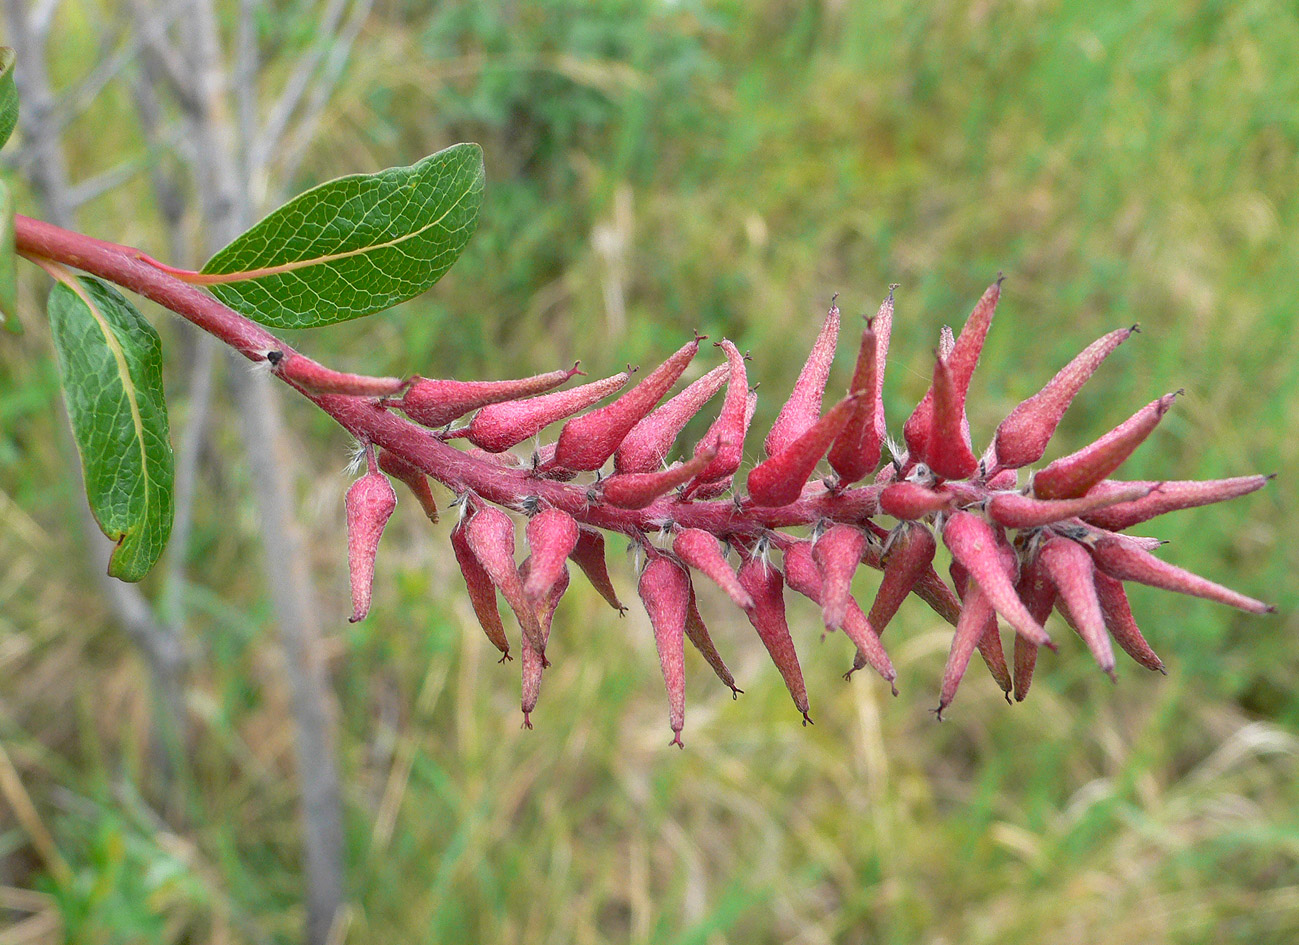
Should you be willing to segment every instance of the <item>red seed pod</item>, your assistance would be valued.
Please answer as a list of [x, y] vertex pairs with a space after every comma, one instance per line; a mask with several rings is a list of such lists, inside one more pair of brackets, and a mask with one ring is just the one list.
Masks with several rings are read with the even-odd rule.
[[1135, 661], [1148, 669], [1162, 673], [1166, 672], [1163, 662], [1151, 648], [1140, 631], [1133, 615], [1122, 583], [1097, 569], [1094, 575], [1096, 589], [1106, 626], [1114, 640]]
[[[849, 598], [842, 624], [844, 632], [858, 649], [852, 667], [844, 678], [850, 677], [853, 672], [867, 665], [871, 666], [888, 682], [896, 696], [896, 672], [874, 629], [853, 599]], [[822, 606], [825, 598], [823, 579], [814, 558], [814, 552], [810, 542], [785, 542], [783, 549], [786, 575], [790, 588]]]
[[718, 453], [717, 446], [702, 447], [689, 461], [676, 464], [659, 472], [617, 474], [601, 481], [599, 487], [604, 500], [614, 507], [636, 510], [646, 508], [656, 500], [674, 489], [684, 485], [692, 480], [711, 463]]
[[1128, 457], [1151, 433], [1171, 406], [1178, 392], [1174, 392], [1161, 397], [1142, 408], [1127, 420], [1083, 449], [1053, 462], [1035, 474], [1032, 481], [1033, 494], [1040, 499], [1063, 499], [1081, 496], [1120, 466]]
[[492, 581], [501, 592], [520, 624], [527, 643], [544, 655], [545, 645], [535, 610], [525, 591], [515, 560], [515, 543], [514, 524], [508, 515], [491, 506], [482, 505], [471, 516], [465, 528], [468, 545]]
[[942, 713], [953, 700], [958, 686], [966, 671], [973, 653], [987, 633], [987, 627], [991, 624], [995, 633], [996, 619], [994, 610], [978, 583], [971, 583], [966, 593], [942, 679], [939, 706], [937, 712], [938, 718], [942, 720]]
[[783, 506], [796, 501], [820, 459], [855, 411], [856, 401], [866, 395], [851, 395], [840, 402], [798, 437], [790, 442], [785, 449], [759, 464], [750, 471], [746, 484], [752, 503], [761, 506]]
[[1054, 537], [1045, 542], [1039, 550], [1037, 557], [1074, 618], [1074, 625], [1102, 669], [1113, 678], [1115, 666], [1113, 653], [1095, 586], [1095, 569], [1090, 556], [1082, 546], [1064, 537]]
[[[743, 445], [756, 405], [756, 394], [748, 390], [744, 357], [729, 340], [724, 339], [718, 344], [727, 356], [729, 373], [726, 393], [720, 413], [700, 442], [701, 445], [719, 445], [718, 455], [686, 491], [687, 496], [699, 491], [704, 484], [730, 479], [739, 468], [743, 458]], [[723, 441], [727, 444], [725, 449], [720, 448]]]
[[720, 498], [733, 490], [734, 482], [732, 475], [723, 479], [699, 485], [691, 484], [683, 494], [683, 498], [688, 497], [695, 500], [704, 501]]
[[614, 455], [614, 467], [616, 474], [657, 472], [666, 460], [678, 435], [685, 426], [724, 385], [730, 372], [729, 365], [721, 365], [699, 378], [636, 424], [619, 445]]
[[581, 411], [624, 386], [630, 376], [626, 371], [616, 375], [566, 390], [554, 392], [523, 400], [508, 401], [487, 406], [480, 410], [468, 426], [452, 435], [466, 437], [476, 446], [490, 453], [500, 453], [535, 435], [547, 426]]
[[552, 466], [557, 444], [552, 443], [542, 445], [534, 451], [530, 460], [534, 475], [550, 480], [564, 482], [570, 481], [577, 477], [578, 473], [572, 470]]
[[931, 531], [926, 526], [904, 523], [896, 528], [888, 543], [884, 563], [884, 573], [868, 616], [871, 626], [881, 635], [907, 595], [911, 592], [924, 573], [931, 569], [936, 550], [936, 542]]
[[745, 612], [782, 676], [797, 708], [802, 713], [805, 725], [810, 722], [807, 693], [798, 659], [786, 619], [783, 595], [783, 581], [780, 571], [763, 560], [762, 555], [752, 556], [742, 552], [742, 563], [737, 575], [741, 584], [754, 600], [754, 606]]
[[[539, 698], [542, 674], [550, 665], [543, 652], [537, 650], [525, 640], [522, 647], [521, 672], [521, 708], [524, 719], [523, 728], [532, 729], [531, 714], [535, 709]], [[569, 584], [569, 573], [566, 567], [562, 567], [557, 578], [543, 594], [537, 603], [537, 615], [543, 642], [548, 644], [554, 613]], [[520, 567], [520, 574], [527, 580], [532, 574], [530, 567], [531, 559], [526, 559]]]
[[994, 438], [996, 461], [1003, 468], [1017, 468], [1037, 462], [1042, 456], [1062, 416], [1080, 389], [1112, 351], [1136, 330], [1135, 325], [1130, 328], [1113, 331], [1094, 342], [1057, 373], [1040, 391], [1017, 406], [998, 427]]
[[598, 469], [605, 463], [636, 424], [648, 414], [684, 371], [698, 350], [699, 339], [696, 338], [681, 348], [630, 390], [609, 405], [568, 421], [561, 430], [552, 465], [574, 470], [586, 471]]
[[685, 694], [684, 689], [684, 633], [687, 621], [691, 591], [690, 581], [686, 571], [668, 557], [651, 551], [639, 583], [639, 592], [653, 627], [663, 675], [669, 698], [671, 728], [674, 734], [671, 743], [683, 748], [680, 737], [684, 723]]
[[998, 491], [1013, 490], [1017, 488], [1018, 480], [1015, 469], [1003, 469], [988, 479], [986, 485], [987, 491]]
[[948, 518], [943, 529], [943, 539], [955, 558], [969, 573], [983, 590], [992, 606], [1016, 631], [1035, 644], [1051, 646], [1050, 639], [1039, 623], [1032, 618], [1015, 592], [1013, 580], [1006, 572], [999, 559], [997, 539], [990, 526], [975, 514], [958, 510]]
[[1114, 504], [1142, 498], [1159, 488], [1160, 484], [1129, 484], [1125, 489], [1098, 494], [1095, 490], [1082, 497], [1070, 499], [1045, 500], [1017, 493], [1003, 493], [992, 496], [987, 505], [987, 514], [994, 521], [1008, 528], [1025, 529], [1044, 526], [1087, 514]]
[[[916, 582], [912, 592], [923, 601], [939, 616], [954, 627], [957, 622], [961, 607], [960, 602], [955, 594], [930, 565], [925, 570]], [[863, 563], [878, 570], [884, 570], [885, 565], [881, 558], [882, 544], [878, 548], [872, 545], [863, 556]], [[870, 520], [862, 523], [881, 543], [888, 539], [888, 532]]]
[[834, 356], [840, 324], [839, 308], [833, 304], [788, 400], [781, 410], [764, 443], [765, 454], [771, 458], [783, 453], [817, 423], [821, 415], [822, 401]]
[[742, 692], [736, 685], [733, 676], [718, 652], [705, 625], [699, 612], [694, 591], [692, 586], [685, 630], [686, 636], [709, 665], [720, 680], [732, 690], [733, 698]]
[[[1013, 687], [1013, 680], [1005, 656], [998, 625], [995, 614], [986, 621], [983, 633], [978, 640], [976, 646], [991, 675], [1006, 695], [1008, 704]], [[950, 568], [953, 581], [963, 601], [968, 597], [971, 585], [968, 574], [958, 562], [953, 561]], [[1014, 578], [1017, 565], [1013, 552], [1007, 545], [998, 545], [1002, 563], [1008, 575]]]
[[389, 480], [378, 470], [373, 447], [366, 447], [367, 472], [349, 487], [345, 499], [351, 593], [354, 611], [350, 621], [354, 623], [364, 619], [370, 609], [375, 562], [378, 545], [384, 528], [396, 505], [397, 496]]
[[584, 573], [592, 585], [610, 605], [621, 613], [626, 609], [621, 603], [608, 575], [605, 556], [605, 541], [602, 533], [593, 529], [580, 528], [577, 544], [569, 556]]
[[[1057, 599], [1057, 590], [1035, 554], [1023, 563], [1016, 590], [1029, 612], [1039, 624], [1044, 624]], [[1036, 664], [1038, 647], [1021, 636], [1015, 634], [1013, 659], [1014, 667], [1013, 681], [1014, 697], [1016, 701], [1023, 701], [1028, 694]]]
[[386, 450], [380, 450], [378, 454], [378, 466], [382, 471], [404, 483], [413, 493], [430, 522], [436, 524], [440, 519], [435, 499], [432, 493], [428, 478], [423, 471], [397, 455]]
[[894, 310], [894, 291], [898, 286], [892, 285], [886, 298], [869, 326], [876, 336], [875, 347], [875, 362], [873, 402], [876, 439], [882, 444], [887, 436], [886, 421], [882, 393], [884, 381], [884, 375], [889, 347]]
[[547, 590], [559, 580], [560, 573], [565, 571], [565, 561], [576, 547], [579, 539], [579, 528], [575, 520], [568, 513], [556, 508], [548, 508], [539, 512], [529, 520], [526, 530], [526, 538], [530, 551], [531, 567], [524, 584], [525, 593], [535, 606], [541, 601]]
[[571, 369], [554, 371], [521, 379], [497, 381], [463, 381], [415, 377], [397, 406], [412, 419], [425, 426], [433, 428], [440, 427], [461, 417], [473, 410], [492, 404], [515, 400], [542, 393], [559, 386], [580, 372], [576, 363]]
[[482, 629], [489, 640], [502, 654], [501, 662], [510, 659], [510, 648], [498, 610], [495, 586], [469, 546], [465, 533], [466, 519], [461, 519], [453, 528], [450, 535], [453, 552], [459, 565], [467, 587], [471, 604]]
[[1218, 602], [1257, 614], [1275, 612], [1275, 607], [1244, 595], [1174, 565], [1165, 562], [1120, 540], [1118, 536], [1103, 536], [1094, 541], [1091, 551], [1097, 567], [1106, 574], [1121, 581], [1132, 581], [1184, 594]]
[[1210, 481], [1134, 482], [1106, 480], [1095, 485], [1088, 493], [1088, 497], [1105, 497], [1124, 496], [1127, 490], [1149, 487], [1151, 491], [1143, 497], [1116, 498], [1108, 507], [1077, 513], [1092, 525], [1112, 531], [1120, 531], [1168, 512], [1211, 504], [1251, 493], [1263, 487], [1273, 476], [1255, 475]]
[[864, 332], [849, 392], [864, 392], [870, 395], [858, 401], [854, 413], [830, 449], [827, 459], [843, 485], [861, 480], [878, 466], [885, 431], [876, 423], [879, 418], [877, 407], [878, 386], [876, 380], [878, 369], [877, 351], [878, 339], [869, 322]]
[[953, 505], [953, 493], [937, 490], [915, 482], [903, 481], [890, 484], [880, 493], [879, 502], [881, 510], [885, 513], [900, 520], [919, 520], [938, 512], [950, 510]]
[[947, 361], [940, 357], [936, 360], [931, 390], [933, 394], [931, 426], [927, 447], [928, 464], [937, 476], [947, 479], [966, 479], [978, 469], [978, 461], [971, 451], [968, 428], [965, 422], [965, 391], [958, 387], [952, 368]]
[[703, 574], [717, 584], [739, 608], [747, 610], [753, 606], [753, 598], [741, 586], [734, 572], [728, 563], [718, 540], [710, 533], [701, 529], [685, 528], [677, 533], [673, 542], [673, 550], [684, 563]]
[[390, 377], [374, 377], [340, 372], [329, 369], [309, 358], [298, 354], [273, 350], [266, 353], [266, 361], [270, 364], [273, 373], [309, 394], [334, 394], [367, 397], [383, 397], [392, 396], [400, 392], [407, 382], [401, 379]]
[[822, 578], [823, 586], [823, 617], [827, 628], [834, 630], [842, 626], [851, 596], [852, 579], [868, 545], [866, 533], [850, 525], [838, 524], [828, 529], [813, 545], [813, 558]]

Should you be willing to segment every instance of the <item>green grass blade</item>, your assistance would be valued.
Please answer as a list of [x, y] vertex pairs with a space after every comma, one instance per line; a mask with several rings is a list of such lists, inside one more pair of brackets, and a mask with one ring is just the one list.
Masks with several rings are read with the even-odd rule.
[[18, 119], [19, 100], [13, 72], [16, 59], [14, 49], [7, 47], [0, 47], [0, 148], [6, 143], [14, 130]]

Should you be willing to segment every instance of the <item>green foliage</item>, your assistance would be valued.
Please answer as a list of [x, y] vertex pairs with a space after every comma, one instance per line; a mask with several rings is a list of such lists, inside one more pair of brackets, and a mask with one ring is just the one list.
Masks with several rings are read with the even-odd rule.
[[459, 143], [408, 167], [392, 168], [375, 174], [346, 176], [320, 185], [287, 202], [213, 256], [202, 273], [226, 276], [211, 288], [218, 298], [246, 316], [276, 328], [315, 327], [367, 316], [413, 297], [434, 285], [457, 259], [475, 230], [484, 190], [483, 155], [478, 145]]
[[73, 283], [58, 282], [50, 292], [48, 307], [51, 334], [57, 355], [66, 405], [81, 459], [86, 492], [93, 513], [105, 535], [117, 543], [109, 564], [109, 574], [126, 581], [142, 580], [160, 556], [171, 530], [173, 511], [173, 460], [162, 380], [161, 344], [157, 332], [118, 291], [100, 280], [82, 276]]
[[0, 325], [12, 332], [17, 333], [22, 330], [17, 319], [17, 276], [16, 257], [14, 245], [14, 204], [11, 190], [4, 181], [0, 179]]
[[16, 59], [14, 50], [9, 47], [0, 47], [0, 147], [4, 146], [14, 130], [18, 119], [19, 101], [13, 72]]

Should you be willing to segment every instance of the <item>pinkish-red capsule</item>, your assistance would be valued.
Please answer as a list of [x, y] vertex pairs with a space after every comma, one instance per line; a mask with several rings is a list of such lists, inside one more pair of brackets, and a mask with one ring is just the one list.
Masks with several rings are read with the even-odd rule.
[[294, 353], [286, 354], [279, 350], [267, 352], [266, 359], [275, 374], [309, 394], [335, 394], [366, 397], [387, 397], [399, 393], [407, 382], [391, 377], [374, 377], [334, 371], [307, 357]]
[[364, 619], [370, 609], [377, 548], [385, 526], [395, 508], [397, 500], [396, 494], [389, 480], [378, 470], [373, 447], [366, 447], [367, 472], [350, 486], [345, 496], [350, 584], [354, 611], [350, 621], [354, 623]]
[[943, 529], [943, 539], [956, 561], [963, 566], [983, 590], [994, 609], [1019, 633], [1031, 642], [1040, 645], [1050, 645], [1050, 639], [1039, 623], [1032, 618], [1015, 592], [1013, 580], [1006, 572], [999, 558], [998, 541], [990, 526], [975, 514], [958, 510], [948, 518]]
[[630, 376], [626, 371], [616, 375], [576, 387], [522, 400], [515, 400], [486, 406], [479, 411], [467, 427], [452, 433], [457, 436], [465, 436], [476, 446], [490, 453], [500, 453], [535, 435], [551, 424], [579, 412], [624, 386]]
[[[521, 706], [524, 728], [532, 729], [531, 715], [538, 703], [543, 672], [550, 665], [543, 652], [536, 650], [526, 639], [522, 647], [521, 670]], [[547, 645], [555, 611], [569, 584], [569, 572], [565, 566], [560, 571], [557, 578], [545, 591], [537, 601], [536, 608], [543, 643]], [[525, 559], [519, 570], [525, 581], [531, 577], [530, 559]]]
[[832, 305], [790, 396], [765, 439], [764, 448], [767, 456], [774, 457], [784, 452], [818, 422], [821, 415], [822, 401], [834, 356], [840, 324], [840, 314], [837, 305]]
[[942, 678], [938, 716], [941, 721], [943, 711], [953, 700], [960, 682], [966, 671], [973, 653], [985, 635], [990, 622], [995, 628], [996, 620], [994, 609], [982, 591], [980, 585], [972, 582], [967, 589]]
[[525, 534], [530, 553], [530, 570], [524, 585], [525, 593], [535, 605], [542, 600], [547, 590], [555, 585], [565, 568], [565, 561], [575, 549], [579, 539], [579, 527], [571, 515], [557, 508], [547, 508], [539, 512], [528, 521]]
[[1137, 626], [1122, 583], [1097, 569], [1094, 575], [1096, 589], [1106, 626], [1114, 640], [1134, 661], [1153, 671], [1165, 673], [1165, 668], [1162, 661], [1149, 645]]
[[672, 744], [681, 746], [681, 734], [684, 723], [685, 698], [684, 685], [684, 633], [687, 621], [691, 591], [690, 581], [686, 571], [668, 557], [658, 553], [651, 553], [639, 583], [639, 592], [653, 627], [663, 675], [669, 698], [671, 728], [673, 732]]
[[851, 588], [853, 576], [868, 545], [867, 533], [850, 525], [836, 524], [827, 530], [814, 544], [813, 557], [822, 578], [823, 594], [822, 604], [824, 621], [828, 629], [835, 630], [842, 626], [851, 596]]
[[1097, 568], [1119, 581], [1134, 581], [1143, 584], [1222, 603], [1252, 613], [1259, 614], [1275, 612], [1274, 607], [1261, 601], [1251, 598], [1176, 566], [1163, 561], [1120, 540], [1119, 536], [1104, 536], [1095, 540], [1091, 549]]
[[1115, 504], [1078, 514], [1092, 525], [1112, 531], [1120, 531], [1168, 512], [1211, 504], [1251, 493], [1263, 487], [1273, 477], [1260, 475], [1207, 481], [1129, 482], [1106, 480], [1095, 485], [1088, 493], [1088, 497], [1103, 497], [1125, 496], [1127, 490], [1149, 487], [1151, 491], [1143, 497], [1116, 498]]
[[878, 339], [869, 323], [863, 333], [857, 362], [850, 388], [851, 392], [864, 392], [870, 395], [858, 401], [853, 415], [830, 449], [827, 459], [843, 485], [861, 480], [878, 466], [882, 449], [883, 431], [878, 424], [876, 376], [878, 372], [877, 349]]
[[1148, 404], [1123, 423], [1081, 450], [1056, 460], [1035, 474], [1033, 478], [1033, 493], [1039, 499], [1063, 499], [1081, 496], [1116, 470], [1151, 433], [1171, 406], [1178, 393], [1174, 391]]
[[416, 498], [430, 522], [436, 524], [440, 519], [435, 499], [432, 493], [428, 478], [424, 472], [396, 454], [386, 450], [380, 450], [378, 456], [378, 465], [382, 471], [404, 483]]
[[717, 676], [733, 692], [733, 698], [743, 691], [737, 687], [733, 676], [718, 652], [698, 609], [695, 593], [692, 586], [685, 630], [686, 636], [712, 669]]
[[625, 608], [620, 601], [609, 577], [607, 569], [605, 551], [605, 541], [602, 533], [596, 530], [587, 528], [579, 528], [578, 542], [569, 556], [581, 569], [597, 592], [615, 609], [621, 613]]
[[728, 563], [718, 540], [710, 532], [693, 528], [684, 528], [677, 533], [673, 541], [673, 552], [687, 565], [703, 574], [717, 584], [739, 608], [747, 610], [753, 606], [753, 598], [741, 586], [734, 571]]
[[950, 492], [939, 490], [911, 481], [903, 481], [890, 484], [880, 493], [879, 502], [881, 510], [885, 513], [900, 520], [919, 520], [938, 512], [950, 510], [953, 506], [953, 496]]
[[796, 501], [819, 461], [855, 410], [856, 401], [865, 395], [858, 394], [845, 398], [780, 451], [750, 470], [746, 485], [752, 502], [760, 506], [783, 506]]
[[782, 676], [797, 708], [802, 713], [806, 725], [810, 720], [806, 687], [787, 622], [783, 597], [783, 581], [780, 571], [763, 560], [761, 556], [752, 556], [742, 553], [742, 563], [737, 575], [741, 584], [754, 600], [754, 605], [745, 612]]
[[1084, 516], [1111, 505], [1145, 497], [1161, 485], [1156, 483], [1129, 484], [1125, 489], [1100, 493], [1094, 490], [1079, 498], [1047, 500], [1016, 493], [1004, 493], [993, 495], [987, 504], [987, 514], [994, 521], [1008, 528], [1025, 529], [1045, 526], [1079, 516]]
[[576, 363], [571, 369], [554, 371], [521, 379], [497, 381], [464, 381], [415, 377], [397, 405], [409, 417], [422, 425], [433, 428], [440, 427], [461, 417], [473, 410], [492, 404], [515, 400], [542, 393], [559, 386], [580, 372]]
[[730, 372], [730, 365], [721, 365], [699, 378], [636, 424], [619, 445], [614, 455], [614, 469], [617, 474], [655, 472], [661, 468], [682, 429], [724, 385]]
[[[1057, 591], [1038, 558], [1034, 555], [1024, 563], [1015, 589], [1029, 612], [1039, 624], [1044, 624], [1056, 601]], [[1014, 642], [1013, 661], [1013, 681], [1014, 697], [1016, 701], [1023, 701], [1029, 692], [1036, 663], [1038, 647], [1016, 633]]]
[[572, 470], [588, 471], [598, 469], [609, 459], [634, 426], [648, 414], [684, 371], [698, 350], [699, 339], [695, 338], [676, 352], [631, 389], [609, 405], [568, 421], [561, 430], [552, 465]]
[[465, 581], [471, 604], [479, 623], [488, 639], [502, 654], [502, 662], [511, 658], [508, 640], [498, 610], [495, 586], [468, 544], [465, 534], [465, 519], [461, 519], [453, 528], [450, 535], [453, 551]]
[[883, 576], [868, 616], [871, 626], [881, 635], [906, 597], [911, 592], [924, 573], [930, 569], [936, 552], [936, 542], [931, 531], [925, 526], [907, 523], [898, 526], [887, 545]]
[[663, 495], [691, 481], [713, 461], [718, 451], [717, 446], [704, 446], [691, 459], [657, 472], [616, 474], [601, 481], [599, 487], [604, 500], [615, 507], [634, 510], [646, 508]]
[[[1009, 703], [1014, 684], [1005, 656], [995, 612], [986, 622], [982, 635], [978, 638], [976, 646], [991, 675], [1006, 695]], [[968, 574], [959, 562], [953, 561], [950, 567], [951, 576], [963, 603], [968, 598], [970, 589], [973, 585]], [[999, 552], [1003, 567], [1009, 576], [1015, 577], [1017, 565], [1013, 551], [1007, 545], [999, 544]]]
[[[706, 484], [730, 479], [739, 468], [743, 458], [743, 446], [756, 404], [756, 394], [749, 391], [744, 357], [728, 339], [717, 343], [726, 354], [729, 369], [727, 387], [721, 411], [700, 442], [701, 446], [716, 445], [719, 453], [686, 492], [687, 497], [696, 493]], [[724, 441], [727, 447], [720, 447]]]
[[1038, 461], [1042, 456], [1061, 418], [1077, 393], [1107, 357], [1137, 329], [1133, 327], [1110, 332], [1089, 346], [1056, 374], [1039, 392], [1021, 403], [998, 426], [995, 436], [996, 463], [1005, 468], [1018, 468]]
[[1103, 670], [1113, 678], [1115, 665], [1113, 653], [1096, 590], [1094, 576], [1095, 568], [1090, 556], [1082, 546], [1064, 537], [1054, 537], [1045, 542], [1039, 550], [1037, 556], [1075, 620], [1075, 627]]
[[501, 592], [520, 624], [527, 642], [544, 656], [545, 646], [535, 610], [524, 589], [523, 582], [515, 562], [515, 539], [514, 524], [508, 515], [491, 506], [481, 505], [470, 518], [465, 528], [468, 545], [492, 581]]
[[941, 478], [961, 480], [970, 477], [978, 469], [978, 461], [970, 448], [968, 426], [965, 422], [965, 391], [958, 386], [953, 369], [944, 358], [939, 357], [935, 363], [931, 389], [933, 393], [931, 424], [926, 450], [927, 461], [932, 471]]

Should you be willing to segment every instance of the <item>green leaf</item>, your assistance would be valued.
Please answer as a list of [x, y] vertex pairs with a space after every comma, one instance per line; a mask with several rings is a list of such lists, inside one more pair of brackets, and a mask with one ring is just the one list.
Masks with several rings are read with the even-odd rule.
[[13, 73], [16, 57], [13, 49], [9, 47], [0, 47], [0, 148], [7, 142], [17, 124], [18, 114], [18, 95]]
[[21, 326], [17, 319], [17, 280], [14, 223], [14, 205], [11, 192], [5, 183], [0, 179], [0, 325], [15, 333], [21, 333]]
[[273, 212], [212, 257], [202, 271], [214, 294], [230, 307], [252, 319], [277, 328], [299, 328], [326, 325], [369, 315], [415, 296], [433, 286], [460, 255], [476, 227], [485, 178], [481, 148], [475, 144], [457, 144], [408, 167], [394, 168], [371, 175], [355, 175], [337, 179], [305, 192]]
[[48, 312], [67, 407], [82, 463], [87, 496], [92, 512], [104, 533], [118, 544], [109, 562], [109, 575], [136, 582], [147, 574], [161, 554], [171, 531], [173, 512], [173, 460], [161, 372], [161, 344], [156, 332], [118, 291], [97, 279], [82, 277], [71, 283], [57, 283], [49, 295]]

